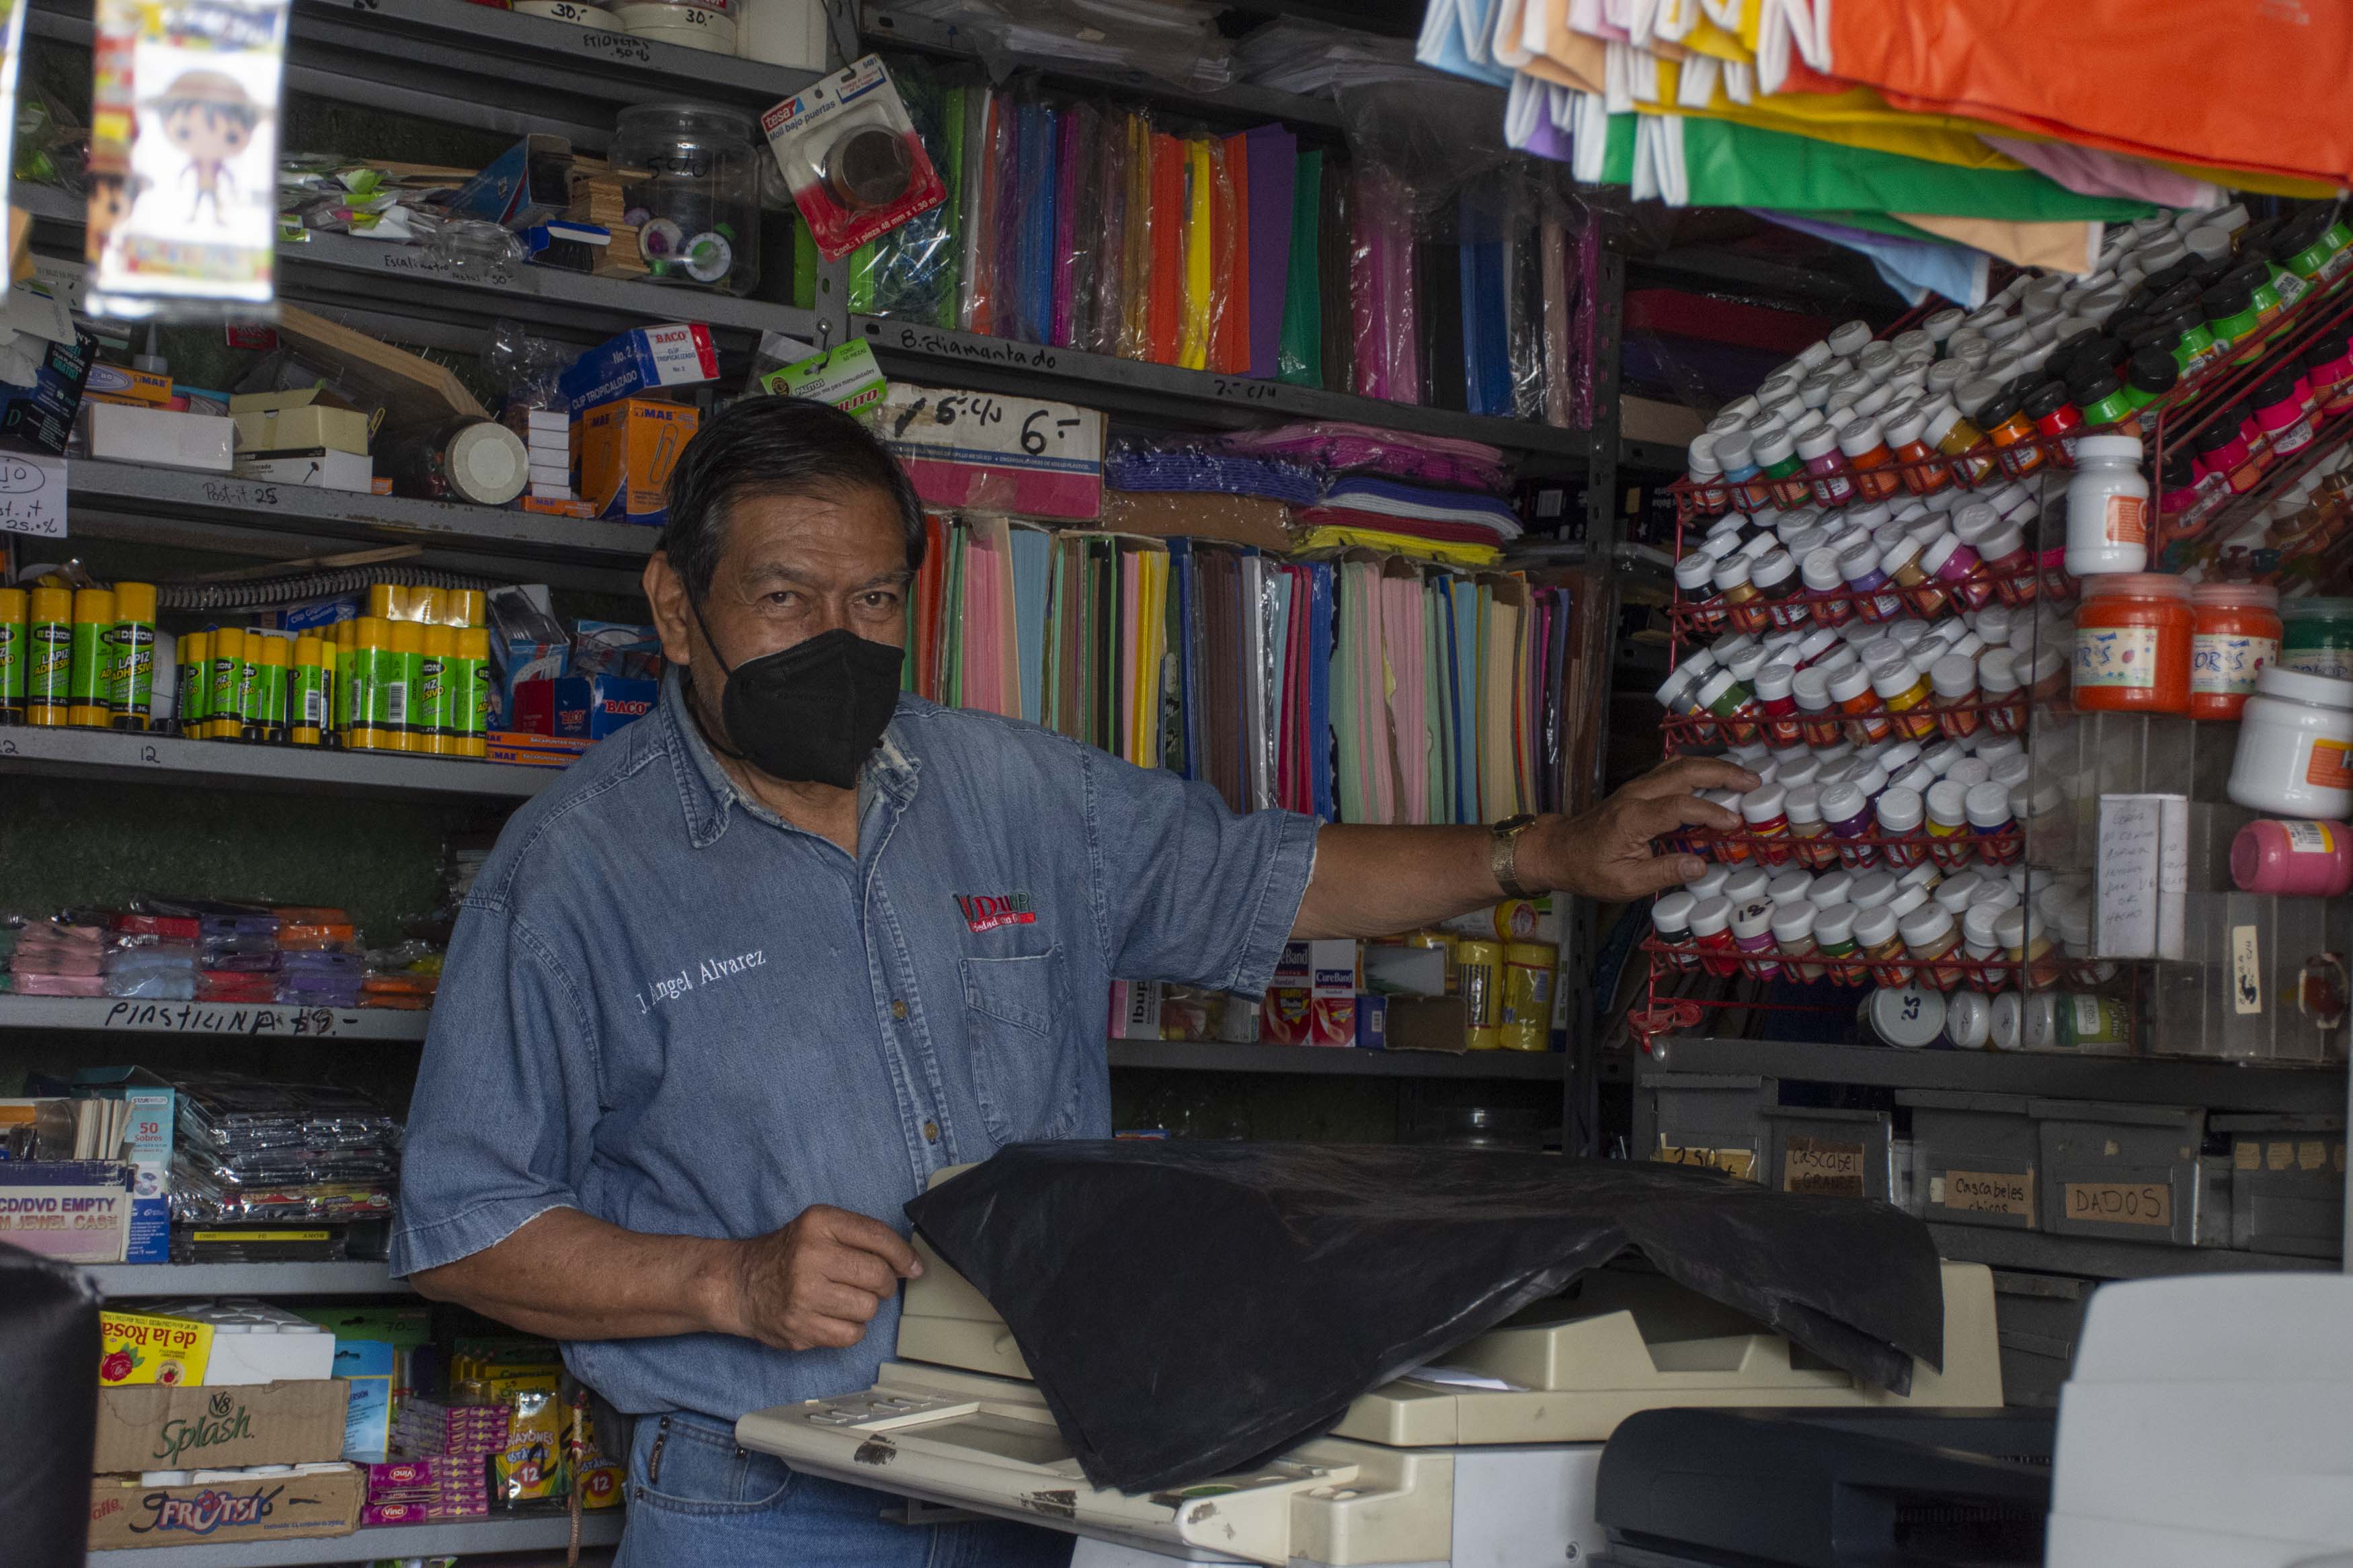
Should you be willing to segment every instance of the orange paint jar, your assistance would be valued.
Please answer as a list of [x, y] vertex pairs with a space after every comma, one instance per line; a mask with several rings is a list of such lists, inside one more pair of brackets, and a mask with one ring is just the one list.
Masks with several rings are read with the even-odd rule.
[[2277, 588], [2261, 584], [2212, 582], [2199, 584], [2192, 592], [2193, 643], [2189, 715], [2200, 720], [2237, 720], [2263, 668], [2277, 662], [2283, 629]]
[[2076, 710], [2184, 714], [2189, 710], [2193, 616], [2189, 584], [2179, 577], [2154, 574], [2117, 574], [2084, 578], [2082, 604], [2077, 615], [2073, 701]]

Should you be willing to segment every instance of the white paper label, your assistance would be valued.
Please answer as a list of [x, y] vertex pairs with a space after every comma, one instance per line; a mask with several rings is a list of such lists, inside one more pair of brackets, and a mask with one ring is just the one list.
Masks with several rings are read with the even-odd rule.
[[2260, 951], [2256, 926], [2238, 925], [2231, 929], [2233, 1010], [2239, 1016], [2259, 1016], [2263, 1011], [2261, 984]]
[[65, 458], [23, 453], [0, 453], [0, 531], [51, 538], [67, 537], [68, 466]]
[[2288, 848], [2291, 854], [2309, 853], [2334, 854], [2333, 834], [2330, 826], [2322, 822], [2288, 820], [2278, 824], [2285, 832]]
[[2078, 626], [2073, 682], [2074, 688], [2101, 687], [2154, 689], [2158, 677], [2158, 629], [2151, 627], [2088, 628]]
[[2253, 693], [2259, 672], [2277, 659], [2278, 640], [2232, 634], [2201, 634], [2193, 638], [2191, 670], [2192, 692], [2214, 695], [2242, 695]]

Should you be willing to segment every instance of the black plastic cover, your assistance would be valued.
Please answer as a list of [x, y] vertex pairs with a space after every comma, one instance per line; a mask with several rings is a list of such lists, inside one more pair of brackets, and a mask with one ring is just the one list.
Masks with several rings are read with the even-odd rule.
[[0, 1559], [13, 1568], [82, 1568], [85, 1560], [100, 1351], [98, 1295], [77, 1268], [0, 1242]]
[[1941, 1367], [1944, 1308], [1938, 1258], [1925, 1225], [1883, 1203], [1777, 1194], [1705, 1169], [1424, 1146], [1261, 1145], [1132, 1141], [1016, 1144], [905, 1205], [918, 1230], [1001, 1313], [1090, 1482], [1132, 1493], [1183, 1486], [1249, 1466], [1331, 1429], [1354, 1398], [1455, 1346], [1630, 1248], [1683, 1286], [1748, 1314], [1839, 1367], [1896, 1392], [1908, 1391], [1912, 1357]]

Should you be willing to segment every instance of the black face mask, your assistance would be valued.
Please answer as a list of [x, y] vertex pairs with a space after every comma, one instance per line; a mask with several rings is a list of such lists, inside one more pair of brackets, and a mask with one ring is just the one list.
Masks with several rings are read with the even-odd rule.
[[[729, 670], [720, 714], [733, 749], [712, 737], [718, 749], [778, 780], [852, 789], [863, 762], [875, 750], [897, 705], [904, 651], [838, 627], [782, 650], [744, 661]], [[718, 655], [706, 625], [703, 638]]]

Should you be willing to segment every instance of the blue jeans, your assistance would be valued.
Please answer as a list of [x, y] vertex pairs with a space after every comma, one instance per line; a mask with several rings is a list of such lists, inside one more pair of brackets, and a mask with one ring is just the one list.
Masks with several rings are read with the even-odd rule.
[[639, 1417], [628, 1466], [626, 1531], [615, 1568], [1063, 1568], [1071, 1556], [1071, 1536], [1004, 1521], [913, 1528], [884, 1521], [880, 1514], [899, 1500], [892, 1495], [789, 1470], [780, 1458], [738, 1447], [729, 1426], [691, 1415]]

